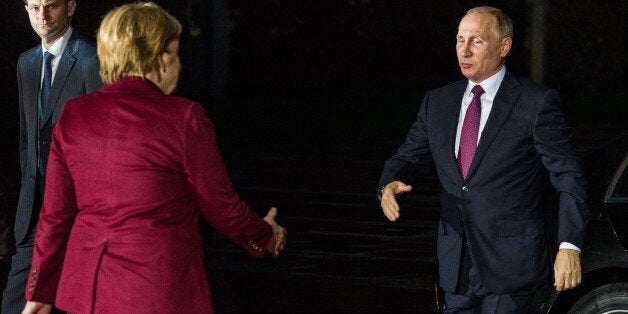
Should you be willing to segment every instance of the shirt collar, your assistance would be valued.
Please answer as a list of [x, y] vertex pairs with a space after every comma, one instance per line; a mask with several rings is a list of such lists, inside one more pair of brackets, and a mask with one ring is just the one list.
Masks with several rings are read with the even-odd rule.
[[472, 88], [476, 85], [480, 85], [484, 90], [487, 95], [492, 99], [494, 98], [505, 76], [506, 71], [506, 67], [504, 65], [497, 73], [478, 84], [473, 82], [469, 80], [466, 88], [465, 95], [470, 95]]
[[48, 49], [45, 48], [42, 42], [42, 54], [46, 52], [46, 51], [51, 53], [56, 57], [54, 58], [61, 56], [62, 52], [64, 51], [71, 36], [73, 31], [72, 27], [70, 26], [63, 36], [58, 40]]

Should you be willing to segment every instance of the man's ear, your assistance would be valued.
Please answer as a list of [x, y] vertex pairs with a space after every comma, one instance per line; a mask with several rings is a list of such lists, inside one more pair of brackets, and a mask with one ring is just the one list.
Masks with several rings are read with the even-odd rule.
[[69, 0], [67, 3], [67, 15], [68, 17], [72, 17], [74, 15], [76, 7], [76, 1], [74, 0]]
[[500, 56], [505, 58], [511, 49], [512, 45], [512, 38], [510, 37], [504, 37], [506, 38], [502, 39], [501, 45]]

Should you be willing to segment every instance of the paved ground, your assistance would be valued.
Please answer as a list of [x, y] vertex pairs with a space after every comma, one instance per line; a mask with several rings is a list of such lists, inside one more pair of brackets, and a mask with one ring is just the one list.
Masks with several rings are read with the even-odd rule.
[[[293, 313], [430, 313], [433, 305], [433, 275], [436, 268], [435, 251], [436, 222], [438, 218], [438, 185], [435, 178], [428, 178], [423, 185], [415, 186], [416, 192], [403, 200], [402, 219], [395, 223], [388, 222], [378, 208], [373, 196], [383, 162], [397, 143], [383, 143], [379, 147], [371, 148], [343, 146], [329, 147], [322, 151], [277, 156], [230, 156], [228, 164], [233, 180], [242, 197], [260, 212], [273, 205], [279, 208], [279, 221], [289, 229], [289, 247], [280, 258], [259, 261], [248, 258], [243, 252], [219, 237], [215, 238], [208, 247], [208, 265], [210, 281], [220, 313], [250, 313], [261, 312]], [[587, 160], [593, 189], [605, 184], [612, 167], [610, 162], [626, 152], [626, 130], [621, 126], [597, 126], [573, 130], [578, 148]]]
[[388, 222], [380, 212], [374, 197], [384, 157], [365, 151], [359, 153], [347, 147], [337, 147], [325, 152], [282, 156], [263, 156], [236, 158], [229, 163], [229, 167], [238, 171], [231, 175], [241, 196], [253, 206], [264, 210], [274, 204], [279, 208], [279, 222], [289, 229], [288, 248], [280, 258], [260, 261], [250, 259], [240, 250], [220, 238], [215, 238], [208, 250], [208, 264], [210, 280], [220, 313], [253, 313], [258, 307], [277, 313], [414, 313], [429, 312], [432, 306], [433, 272], [436, 266], [434, 245], [438, 204], [438, 187], [432, 177], [420, 188], [421, 198], [411, 197], [404, 202], [411, 203], [417, 208], [404, 211], [402, 220], [395, 223]]
[[[240, 151], [236, 153], [226, 152], [225, 159], [235, 186], [242, 197], [262, 216], [271, 205], [279, 208], [278, 221], [289, 230], [288, 249], [278, 258], [254, 259], [218, 235], [210, 234], [206, 249], [208, 274], [217, 312], [222, 314], [253, 313], [430, 313], [433, 305], [433, 275], [436, 269], [435, 248], [436, 223], [438, 216], [438, 185], [435, 178], [427, 178], [423, 184], [414, 188], [416, 192], [402, 200], [402, 219], [395, 223], [388, 222], [380, 211], [374, 196], [383, 162], [395, 149], [400, 140], [379, 142], [372, 145], [334, 145], [319, 149], [300, 149], [294, 152], [264, 153]], [[580, 150], [598, 171], [593, 171], [588, 176], [606, 180], [609, 156], [601, 152], [605, 146], [626, 153], [626, 127], [608, 125], [573, 130]], [[612, 141], [622, 135], [623, 141]]]

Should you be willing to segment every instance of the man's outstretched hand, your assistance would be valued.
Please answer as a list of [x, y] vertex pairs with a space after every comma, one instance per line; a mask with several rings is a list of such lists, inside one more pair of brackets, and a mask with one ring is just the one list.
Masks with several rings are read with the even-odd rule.
[[383, 212], [390, 221], [396, 221], [400, 216], [399, 212], [400, 208], [396, 200], [396, 196], [405, 193], [412, 191], [412, 186], [406, 184], [400, 181], [394, 181], [389, 183], [382, 189], [381, 206]]

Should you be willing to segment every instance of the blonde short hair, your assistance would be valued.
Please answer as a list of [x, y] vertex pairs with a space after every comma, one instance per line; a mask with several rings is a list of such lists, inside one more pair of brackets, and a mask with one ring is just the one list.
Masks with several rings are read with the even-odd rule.
[[97, 33], [97, 52], [100, 62], [100, 69], [99, 73], [104, 83], [113, 83], [123, 76], [134, 75], [143, 77], [159, 68], [159, 58], [171, 41], [179, 39], [182, 29], [181, 24], [171, 15], [156, 4], [151, 2], [137, 2], [139, 3], [126, 4], [111, 10], [103, 19]]
[[513, 38], [513, 23], [509, 16], [508, 16], [502, 11], [496, 8], [487, 6], [483, 6], [477, 7], [471, 9], [466, 12], [465, 16], [474, 13], [486, 14], [494, 16], [496, 20], [495, 30], [497, 34], [500, 41], [507, 37]]

